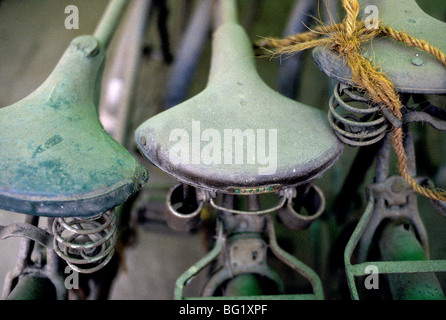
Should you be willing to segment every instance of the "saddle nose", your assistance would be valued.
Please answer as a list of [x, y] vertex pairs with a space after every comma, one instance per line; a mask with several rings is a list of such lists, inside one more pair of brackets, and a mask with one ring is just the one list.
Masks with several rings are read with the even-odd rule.
[[205, 90], [190, 99], [151, 118], [140, 125], [135, 132], [135, 140], [140, 151], [154, 164], [183, 183], [204, 189], [226, 193], [255, 193], [270, 192], [309, 181], [320, 175], [334, 163], [342, 152], [343, 147], [330, 128], [325, 114], [318, 109], [296, 102], [281, 95], [267, 86], [257, 73], [251, 42], [242, 27], [235, 22], [231, 21], [222, 24], [213, 35], [213, 50], [209, 80]]
[[[446, 70], [436, 58], [427, 53], [387, 37], [376, 37], [373, 41], [363, 44], [362, 49], [363, 55], [368, 58], [390, 78], [399, 92], [422, 94], [446, 94]], [[368, 0], [362, 2], [361, 11], [366, 19], [365, 9], [373, 4], [375, 13], [379, 13], [380, 23], [399, 31], [404, 31], [415, 38], [425, 40], [431, 45], [445, 52], [446, 48], [446, 23], [438, 20], [425, 13], [418, 5], [415, 0]], [[344, 62], [342, 57], [326, 48], [319, 47], [313, 50], [313, 58], [316, 64], [327, 76], [348, 84], [353, 85], [351, 70]]]
[[70, 216], [87, 217], [104, 212], [120, 204], [146, 182], [148, 178], [147, 172], [126, 149], [117, 142], [103, 129], [98, 116], [99, 93], [105, 56], [103, 45], [93, 36], [82, 36], [74, 39], [47, 80], [37, 89], [28, 96], [12, 105], [0, 109], [0, 209], [33, 215], [66, 217]]

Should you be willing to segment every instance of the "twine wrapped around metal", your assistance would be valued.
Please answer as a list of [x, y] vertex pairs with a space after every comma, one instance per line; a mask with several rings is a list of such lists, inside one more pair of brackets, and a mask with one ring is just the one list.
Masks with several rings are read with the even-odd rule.
[[[391, 27], [380, 24], [377, 29], [366, 28], [365, 23], [357, 20], [360, 9], [358, 0], [342, 0], [346, 15], [342, 23], [327, 26], [323, 25], [317, 26], [314, 30], [282, 39], [267, 38], [258, 43], [258, 47], [273, 51], [273, 55], [297, 52], [312, 48], [323, 46], [341, 55], [352, 71], [353, 81], [358, 89], [366, 91], [372, 102], [387, 107], [398, 120], [402, 119], [402, 104], [394, 84], [390, 78], [383, 72], [376, 69], [369, 60], [360, 53], [361, 44], [369, 41], [378, 36], [386, 36], [403, 43], [410, 47], [421, 49], [435, 57], [446, 67], [446, 55], [439, 49], [431, 45], [427, 41], [413, 37], [403, 31], [398, 31]], [[440, 201], [446, 201], [446, 190], [422, 186], [411, 176], [408, 170], [408, 162], [403, 143], [404, 136], [402, 127], [393, 124], [393, 134], [392, 143], [398, 159], [400, 174], [411, 187], [418, 193], [429, 198]]]

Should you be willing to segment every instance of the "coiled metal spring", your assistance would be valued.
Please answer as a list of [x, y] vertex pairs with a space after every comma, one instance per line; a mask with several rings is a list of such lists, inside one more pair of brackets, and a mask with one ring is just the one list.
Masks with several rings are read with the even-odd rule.
[[355, 91], [352, 87], [342, 83], [338, 83], [335, 88], [332, 96], [329, 102], [329, 109], [328, 120], [335, 133], [341, 141], [351, 146], [364, 146], [373, 144], [384, 138], [388, 129], [388, 122], [385, 117], [381, 114], [379, 105], [372, 105], [368, 99], [359, 92]]
[[78, 218], [56, 218], [53, 223], [54, 244], [54, 248], [57, 254], [74, 270], [81, 273], [92, 273], [97, 271], [104, 267], [113, 257], [117, 236], [117, 228], [114, 210], [110, 210], [96, 217], [86, 219]]

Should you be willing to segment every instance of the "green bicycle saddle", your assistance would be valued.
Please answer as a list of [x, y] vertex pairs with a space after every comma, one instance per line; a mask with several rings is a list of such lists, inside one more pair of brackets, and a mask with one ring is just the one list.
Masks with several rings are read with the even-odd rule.
[[[362, 54], [388, 75], [395, 85], [396, 89], [400, 92], [424, 94], [446, 94], [446, 68], [433, 56], [418, 49], [409, 47], [402, 42], [398, 42], [388, 37], [378, 37], [363, 45]], [[361, 2], [361, 12], [367, 17], [364, 13], [368, 5], [376, 5], [382, 23], [399, 31], [403, 31], [416, 38], [424, 40], [446, 53], [446, 24], [426, 14], [418, 5], [415, 0], [366, 0]], [[317, 66], [328, 76], [342, 82], [352, 84], [352, 77], [350, 69], [344, 62], [342, 57], [328, 49], [316, 48], [313, 52], [313, 58]]]
[[289, 99], [272, 90], [265, 84], [256, 71], [254, 56], [251, 43], [244, 29], [233, 21], [222, 24], [213, 35], [213, 50], [210, 74], [207, 86], [201, 93], [182, 103], [158, 114], [141, 124], [135, 132], [135, 140], [140, 151], [155, 165], [181, 182], [210, 191], [219, 191], [225, 193], [256, 193], [271, 192], [310, 181], [320, 175], [335, 162], [344, 149], [330, 128], [324, 112]]
[[104, 50], [96, 38], [89, 36], [82, 36], [74, 39], [47, 80], [31, 94], [13, 105], [0, 109], [0, 209], [32, 215], [66, 217], [70, 216], [89, 217], [106, 211], [122, 203], [137, 189], [148, 180], [147, 172], [126, 149], [105, 132], [99, 120], [98, 113], [99, 93], [104, 62]]

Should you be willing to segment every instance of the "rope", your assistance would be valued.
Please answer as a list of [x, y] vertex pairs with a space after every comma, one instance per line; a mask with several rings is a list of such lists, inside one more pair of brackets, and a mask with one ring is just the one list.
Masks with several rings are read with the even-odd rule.
[[[381, 25], [376, 29], [368, 29], [363, 22], [357, 20], [360, 9], [358, 0], [342, 0], [346, 15], [342, 23], [327, 26], [321, 25], [312, 30], [283, 39], [266, 38], [258, 43], [258, 47], [274, 49], [273, 55], [291, 53], [295, 53], [312, 48], [322, 46], [336, 52], [342, 56], [349, 66], [352, 72], [352, 77], [355, 87], [368, 93], [369, 97], [374, 103], [384, 105], [389, 108], [398, 120], [403, 119], [401, 110], [403, 106], [392, 80], [384, 73], [376, 69], [360, 52], [361, 44], [371, 40], [377, 36], [387, 36], [408, 46], [422, 50], [432, 55], [446, 67], [446, 55], [439, 49], [431, 45], [427, 41], [410, 36], [405, 32], [396, 30], [388, 26]], [[398, 159], [398, 168], [401, 175], [412, 188], [416, 192], [426, 197], [440, 201], [446, 201], [446, 191], [439, 189], [420, 186], [408, 171], [408, 158], [405, 151], [403, 128], [393, 125], [392, 144]]]

